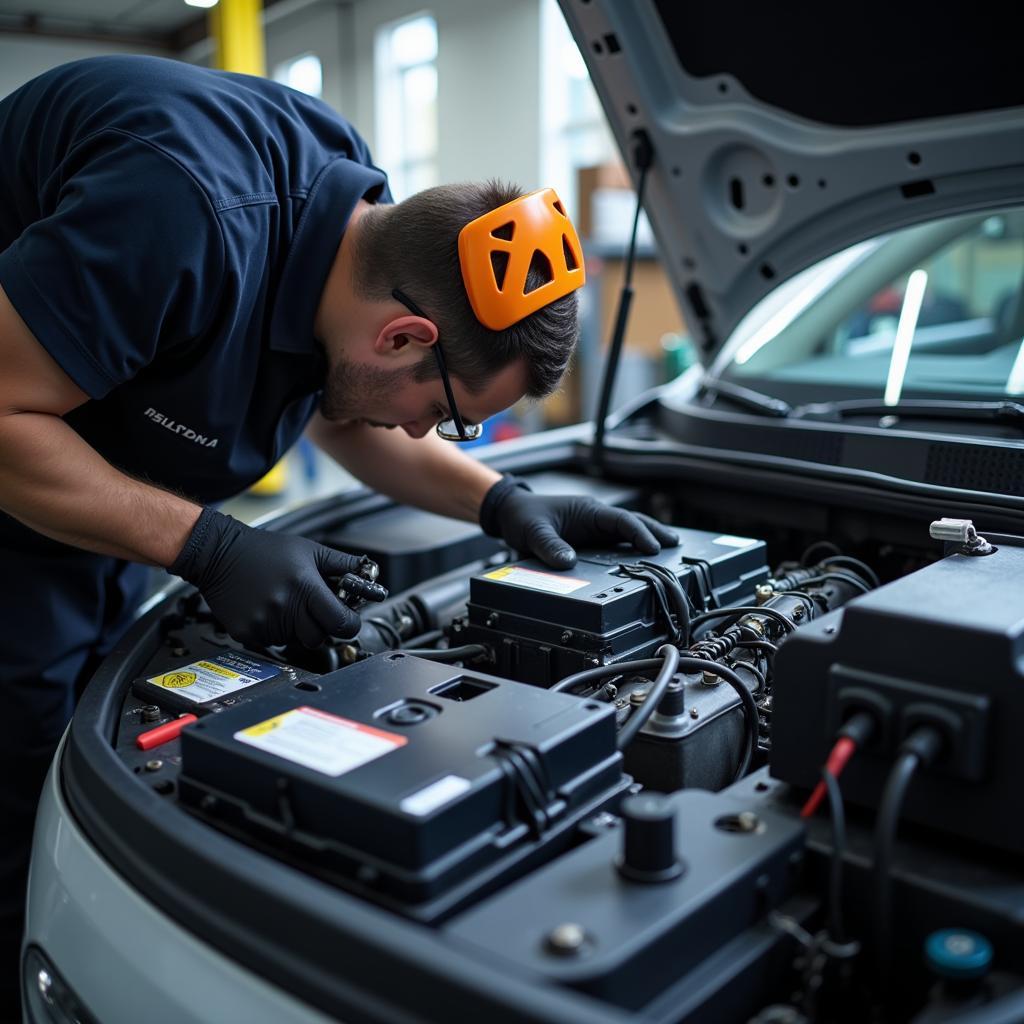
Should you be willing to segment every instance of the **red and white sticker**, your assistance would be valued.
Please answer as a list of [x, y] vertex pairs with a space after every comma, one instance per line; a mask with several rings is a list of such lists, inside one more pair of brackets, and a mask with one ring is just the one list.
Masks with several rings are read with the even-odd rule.
[[404, 746], [409, 741], [404, 736], [388, 732], [306, 706], [302, 706], [246, 728], [234, 734], [236, 740], [327, 775], [337, 777]]

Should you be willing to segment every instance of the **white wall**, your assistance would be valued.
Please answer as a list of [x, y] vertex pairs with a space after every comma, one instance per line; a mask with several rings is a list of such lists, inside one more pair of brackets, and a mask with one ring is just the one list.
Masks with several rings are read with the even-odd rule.
[[7, 95], [26, 82], [47, 70], [67, 62], [88, 57], [117, 53], [145, 53], [166, 56], [171, 55], [159, 50], [112, 44], [43, 38], [26, 35], [0, 34], [0, 98]]
[[342, 114], [346, 114], [355, 94], [354, 69], [349, 52], [351, 46], [353, 13], [351, 4], [327, 1], [270, 22], [265, 31], [267, 66], [268, 74], [272, 74], [277, 65], [306, 53], [312, 53], [321, 59], [323, 70], [323, 99]]
[[373, 61], [375, 37], [382, 26], [418, 13], [431, 12], [438, 24], [439, 181], [443, 183], [499, 177], [513, 181], [525, 189], [538, 188], [540, 130], [538, 122], [540, 106], [539, 86], [540, 8], [536, 0], [357, 0], [353, 8], [352, 47], [349, 51], [354, 69], [355, 102], [343, 111], [373, 146], [374, 116], [374, 80]]
[[[320, 57], [324, 69], [323, 99], [354, 123], [373, 148], [375, 95], [373, 58], [376, 33], [384, 25], [427, 10], [438, 22], [439, 177], [442, 183], [501, 176], [528, 190], [540, 186], [540, 0], [321, 0], [312, 3], [295, 0], [270, 9], [266, 31], [267, 63], [270, 73], [275, 65], [309, 51]], [[0, 97], [43, 71], [67, 61], [103, 53], [154, 52], [107, 44], [36, 39], [28, 36], [0, 35]], [[205, 42], [178, 56], [199, 63], [208, 63], [210, 46]]]

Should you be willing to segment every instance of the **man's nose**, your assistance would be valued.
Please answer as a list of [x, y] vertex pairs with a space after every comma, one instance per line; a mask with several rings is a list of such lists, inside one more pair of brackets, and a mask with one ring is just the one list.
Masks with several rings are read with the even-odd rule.
[[432, 428], [433, 424], [431, 420], [427, 419], [419, 419], [421, 420], [412, 421], [402, 424], [402, 428], [410, 437], [418, 439], [424, 437]]

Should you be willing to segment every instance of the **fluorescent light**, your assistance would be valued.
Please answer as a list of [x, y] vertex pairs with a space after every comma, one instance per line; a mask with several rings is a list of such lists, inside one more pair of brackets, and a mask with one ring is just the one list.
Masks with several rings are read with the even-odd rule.
[[218, 0], [185, 0], [185, 3], [190, 6], [207, 9], [211, 8], [217, 4]]
[[1019, 395], [1024, 393], [1024, 340], [1022, 340], [1008, 378], [1005, 389], [1007, 394], [1014, 395]]
[[899, 402], [909, 360], [912, 343], [928, 278], [927, 272], [921, 268], [911, 273], [906, 288], [893, 348], [883, 400], [885, 405], [892, 406]]
[[816, 278], [810, 285], [803, 289], [766, 322], [741, 345], [734, 358], [735, 363], [739, 365], [745, 364], [761, 349], [775, 338], [793, 322], [799, 314], [805, 310], [821, 291], [821, 287]]

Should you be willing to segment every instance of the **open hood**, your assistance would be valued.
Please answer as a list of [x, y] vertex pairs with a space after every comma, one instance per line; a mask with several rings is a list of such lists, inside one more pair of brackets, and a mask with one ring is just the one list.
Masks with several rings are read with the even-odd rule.
[[664, 0], [558, 0], [577, 41], [635, 184], [637, 132], [646, 133], [654, 153], [645, 188], [645, 207], [702, 361], [707, 364], [752, 305], [798, 271], [863, 239], [935, 217], [1024, 201], [1024, 79], [1019, 73], [1019, 40], [1008, 7], [1002, 25], [991, 9], [944, 9], [929, 5], [870, 4], [837, 11], [814, 5], [693, 4]]

